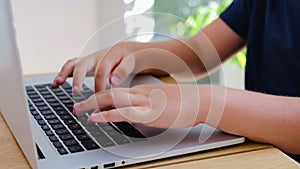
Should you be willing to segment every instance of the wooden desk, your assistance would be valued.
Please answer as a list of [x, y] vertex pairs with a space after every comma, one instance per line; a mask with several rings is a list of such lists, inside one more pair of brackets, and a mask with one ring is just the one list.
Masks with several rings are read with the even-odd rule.
[[[259, 144], [251, 142], [247, 142], [242, 144], [234, 146], [203, 152], [166, 159], [134, 165], [125, 168], [192, 168], [249, 168], [286, 168], [284, 169], [293, 168], [300, 168], [300, 165], [281, 152], [277, 149], [272, 146], [263, 144]], [[31, 167], [26, 160], [21, 150], [18, 146], [7, 125], [3, 118], [2, 114], [0, 112], [0, 168], [19, 169], [26, 169]]]

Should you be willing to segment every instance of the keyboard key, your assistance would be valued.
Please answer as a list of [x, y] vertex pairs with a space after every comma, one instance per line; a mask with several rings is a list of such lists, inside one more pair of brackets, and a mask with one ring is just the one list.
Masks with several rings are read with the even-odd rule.
[[85, 140], [81, 142], [84, 147], [88, 150], [91, 150], [101, 148], [92, 140]]
[[40, 91], [40, 94], [44, 96], [47, 95], [51, 95], [52, 97], [52, 94], [47, 90], [43, 90], [45, 91]]
[[63, 129], [65, 128], [63, 124], [53, 124], [55, 125], [51, 125], [51, 126], [54, 130]]
[[34, 90], [32, 86], [25, 86], [25, 88], [27, 92], [30, 91]]
[[84, 151], [84, 149], [79, 145], [74, 145], [76, 146], [72, 146], [68, 147], [68, 150], [72, 153], [74, 153]]
[[82, 129], [77, 129], [72, 131], [74, 135], [79, 135], [87, 133], [81, 128]]
[[72, 99], [76, 102], [80, 102], [86, 99], [80, 95], [72, 95]]
[[44, 84], [40, 84], [33, 86], [38, 89], [49, 87], [52, 85], [50, 83], [46, 83]]
[[37, 95], [37, 92], [33, 90], [28, 90], [30, 91], [26, 91], [27, 95]]
[[68, 112], [64, 112], [67, 113], [65, 115], [61, 115], [60, 118], [65, 121], [66, 120], [72, 120], [73, 118]]
[[97, 127], [94, 123], [87, 123], [87, 124], [83, 126], [90, 132], [98, 129], [98, 125]]
[[59, 119], [52, 119], [48, 120], [48, 123], [51, 125], [56, 124], [60, 124], [61, 123]]
[[70, 96], [72, 93], [72, 88], [68, 89], [65, 89], [65, 90]]
[[47, 136], [53, 136], [55, 134], [50, 130], [46, 130], [45, 132]]
[[123, 135], [123, 134], [118, 131], [117, 130], [117, 129], [108, 123], [98, 123], [98, 124], [109, 136], [110, 137], [118, 144], [120, 145], [123, 144], [127, 144], [131, 142]]
[[32, 110], [34, 111], [31, 111], [31, 113], [34, 117], [35, 116], [40, 114], [35, 110]]
[[57, 135], [69, 134], [69, 132], [65, 127], [64, 129], [60, 129], [56, 130], [55, 131]]
[[130, 141], [123, 135], [117, 131], [113, 130], [115, 131], [110, 131], [106, 133], [119, 145], [126, 144], [130, 143]]
[[57, 107], [62, 105], [57, 101], [53, 102], [51, 102], [48, 104], [52, 107]]
[[70, 139], [72, 140], [67, 140], [63, 142], [67, 147], [75, 145], [78, 145], [78, 142], [74, 139]]
[[81, 128], [81, 126], [77, 123], [75, 124], [68, 125], [69, 129], [72, 130]]
[[31, 111], [35, 111], [36, 110], [34, 106], [29, 106], [29, 110]]
[[106, 124], [108, 125], [102, 126], [99, 127], [104, 130], [106, 132], [110, 132], [113, 131], [111, 132], [116, 131], [116, 130], [107, 123]]
[[51, 88], [50, 90], [55, 93], [55, 92], [59, 92], [63, 91], [59, 88]]
[[37, 98], [30, 99], [33, 100], [31, 101], [35, 103], [42, 102], [43, 102], [43, 99], [39, 97]]
[[103, 147], [107, 147], [114, 146], [116, 145], [106, 136], [97, 136], [99, 137], [95, 137], [96, 141]]
[[67, 89], [72, 89], [72, 86], [68, 83], [67, 82], [62, 85], [61, 86], [62, 88]]
[[85, 140], [89, 140], [91, 138], [86, 134], [82, 134], [80, 135], [76, 135], [77, 139], [81, 141]]
[[51, 142], [55, 142], [59, 140], [58, 139], [56, 136], [49, 136], [49, 138]]
[[64, 120], [65, 124], [69, 125], [78, 123], [73, 119], [67, 119], [69, 120]]
[[66, 109], [62, 106], [55, 106], [57, 107], [52, 107], [56, 112], [59, 111], [65, 110]]
[[130, 140], [133, 142], [137, 142], [146, 140], [145, 136], [144, 136], [136, 129], [130, 124], [126, 122], [116, 122], [118, 123], [113, 123], [119, 128], [117, 129], [121, 130], [123, 134], [125, 134], [128, 138]]
[[41, 93], [45, 91], [49, 91], [48, 90], [47, 88], [38, 88], [37, 90]]
[[59, 102], [53, 97], [49, 97], [51, 98], [46, 98], [46, 101], [49, 103]]
[[65, 110], [58, 110], [60, 111], [56, 111], [56, 115], [57, 113], [61, 118], [62, 116], [63, 115], [69, 115], [69, 113]]
[[52, 114], [47, 114], [49, 115], [44, 115], [44, 118], [47, 120], [53, 119], [57, 119], [56, 115]]
[[47, 106], [40, 106], [37, 108], [41, 111], [49, 110], [51, 109]]
[[47, 99], [45, 100], [50, 99], [54, 99], [54, 96], [51, 94], [47, 95], [43, 95], [43, 98]]
[[49, 109], [45, 110], [42, 110], [41, 113], [43, 115], [49, 115], [54, 113]]
[[86, 99], [93, 95], [95, 93], [91, 91], [85, 91], [81, 93]]
[[120, 130], [126, 135], [130, 137], [139, 138], [145, 138], [145, 136], [144, 136], [136, 129], [130, 124], [126, 122], [119, 122], [115, 123], [112, 123], [117, 126], [119, 130]]
[[30, 99], [40, 98], [40, 97], [37, 93], [33, 94], [28, 94], [27, 92], [27, 96], [28, 95]]
[[50, 130], [50, 127], [47, 125], [43, 125], [40, 127], [44, 130], [42, 131]]
[[71, 140], [69, 139], [74, 139], [74, 137], [70, 134], [62, 134], [64, 135], [59, 135], [59, 137], [62, 141]]
[[70, 99], [64, 92], [59, 92], [61, 93], [55, 93], [56, 95], [59, 99], [59, 100], [63, 100]]
[[62, 147], [63, 148], [59, 148], [57, 149], [59, 153], [59, 154], [64, 155], [64, 154], [68, 154], [67, 150], [66, 149]]
[[34, 104], [39, 108], [40, 107], [47, 106], [47, 105], [43, 100], [42, 102], [38, 102]]
[[58, 141], [54, 142], [53, 143], [53, 144], [55, 148], [59, 148], [63, 147], [62, 143], [61, 143]]
[[38, 114], [33, 117], [37, 120], [42, 120], [42, 117]]
[[39, 125], [45, 125], [47, 123], [43, 120], [38, 120]]
[[53, 93], [57, 96], [58, 96], [59, 99], [63, 98], [69, 98], [67, 97], [62, 97], [60, 98], [60, 96], [66, 96], [66, 94], [62, 91], [57, 91]]
[[70, 99], [69, 98], [67, 99], [59, 100], [64, 104], [74, 104], [74, 102]]
[[116, 145], [106, 136], [106, 134], [98, 128], [96, 128], [92, 131], [89, 132], [94, 136], [96, 140], [102, 147], [107, 147]]
[[84, 125], [88, 123], [87, 119], [88, 121], [88, 116], [84, 115], [80, 116], [78, 116], [77, 119], [80, 123]]
[[65, 104], [65, 105], [70, 112], [73, 112], [73, 103], [71, 104]]

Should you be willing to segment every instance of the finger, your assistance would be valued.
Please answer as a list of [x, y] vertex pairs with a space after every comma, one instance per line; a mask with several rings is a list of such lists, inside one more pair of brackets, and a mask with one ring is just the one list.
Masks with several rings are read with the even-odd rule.
[[[115, 67], [121, 62], [122, 58], [123, 57], [119, 54], [115, 52], [107, 51], [103, 58], [99, 61], [95, 72], [95, 92], [102, 91], [106, 89], [106, 82], [108, 78], [112, 72]], [[111, 48], [110, 50], [112, 50]]]
[[95, 72], [95, 92], [102, 91], [106, 89], [106, 82], [108, 77], [112, 70], [114, 66], [114, 64], [110, 61], [104, 60], [99, 63]]
[[114, 109], [107, 111], [100, 112], [96, 113], [92, 113], [89, 118], [88, 121], [93, 122], [120, 122], [124, 121], [138, 123], [142, 123], [147, 121], [147, 115], [146, 117], [145, 112], [146, 108], [148, 111], [148, 108], [144, 107], [125, 107], [127, 108], [122, 108]]
[[89, 99], [83, 101], [79, 103], [75, 103], [73, 106], [73, 114], [76, 116], [80, 116], [91, 110], [97, 111], [99, 110], [98, 105], [96, 98], [96, 95], [92, 95], [92, 96], [88, 98]]
[[144, 105], [148, 105], [148, 100], [146, 96], [131, 93], [127, 92], [130, 90], [126, 89], [114, 89], [112, 90], [106, 91], [101, 93], [97, 93], [97, 94], [92, 96], [86, 100], [81, 102], [74, 105], [74, 111], [75, 115], [81, 115], [81, 114], [93, 109], [98, 110], [105, 110], [113, 108], [117, 108], [133, 106]]
[[73, 74], [73, 87], [72, 92], [75, 94], [79, 94], [82, 88], [82, 86], [85, 76], [86, 78], [87, 70], [88, 66], [86, 62], [82, 61], [78, 61], [74, 69]]
[[129, 56], [122, 60], [122, 61], [113, 71], [110, 77], [110, 83], [114, 86], [120, 85], [133, 71], [135, 67], [135, 60], [133, 56]]
[[51, 85], [51, 87], [55, 88], [64, 83], [65, 83], [66, 79], [70, 76], [71, 76], [75, 66], [76, 58], [72, 59], [71, 59], [66, 62], [63, 66], [61, 70], [57, 76], [54, 80]]
[[107, 111], [95, 113], [93, 113], [89, 116], [88, 121], [93, 122], [118, 122], [127, 121], [127, 119], [125, 118], [116, 111], [116, 109], [108, 111]]

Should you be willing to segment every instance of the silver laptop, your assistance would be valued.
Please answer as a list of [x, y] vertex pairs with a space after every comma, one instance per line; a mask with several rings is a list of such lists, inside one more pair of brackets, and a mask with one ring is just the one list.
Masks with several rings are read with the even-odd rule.
[[[110, 168], [123, 166], [185, 154], [232, 145], [244, 142], [244, 138], [227, 134], [209, 126], [201, 124], [192, 128], [180, 129], [170, 129], [166, 130], [146, 127], [140, 124], [131, 124], [126, 122], [112, 123], [88, 123], [87, 119], [90, 113], [89, 111], [85, 115], [78, 117], [72, 116], [72, 107], [74, 103], [84, 100], [93, 94], [93, 79], [87, 79], [82, 92], [78, 95], [73, 95], [71, 87], [72, 79], [68, 79], [68, 82], [56, 89], [52, 89], [48, 86], [55, 76], [46, 76], [30, 78], [23, 78], [21, 65], [17, 47], [10, 4], [8, 0], [0, 0], [0, 72], [1, 76], [0, 99], [0, 109], [9, 127], [26, 157], [32, 168], [73, 168]], [[162, 83], [157, 79], [150, 76], [143, 76], [133, 80], [133, 84]], [[203, 139], [199, 139], [200, 134]]]

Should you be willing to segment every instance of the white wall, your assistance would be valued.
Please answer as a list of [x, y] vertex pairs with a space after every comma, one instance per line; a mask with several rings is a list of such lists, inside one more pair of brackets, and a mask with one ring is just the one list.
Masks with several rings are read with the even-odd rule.
[[[17, 42], [22, 61], [23, 69], [24, 74], [36, 74], [54, 72], [58, 72], [62, 65], [67, 59], [78, 56], [81, 49], [90, 36], [100, 27], [117, 18], [122, 18], [125, 8], [123, 1], [81, 0], [61, 0], [57, 1], [49, 0], [12, 0], [13, 13], [17, 35]], [[124, 27], [123, 22], [119, 21], [117, 25], [112, 25], [106, 31], [102, 31], [94, 41], [88, 45], [89, 50], [85, 50], [85, 54], [89, 53], [97, 49], [109, 46], [120, 39], [124, 37]]]

